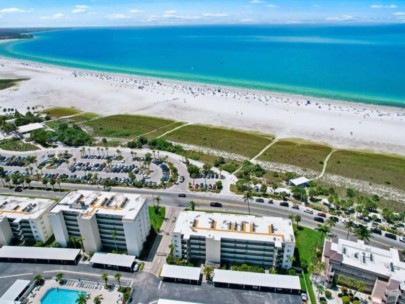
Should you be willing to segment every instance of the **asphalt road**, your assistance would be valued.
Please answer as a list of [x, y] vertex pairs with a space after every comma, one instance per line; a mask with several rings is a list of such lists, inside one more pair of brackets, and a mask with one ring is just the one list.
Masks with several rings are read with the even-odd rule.
[[[182, 207], [187, 207], [192, 199], [197, 203], [197, 209], [201, 209], [213, 211], [229, 212], [248, 213], [247, 205], [243, 201], [241, 197], [233, 197], [207, 193], [187, 193], [185, 198], [179, 197], [179, 192], [173, 192], [173, 190], [162, 190], [142, 189], [119, 187], [114, 187], [111, 191], [115, 192], [143, 194], [150, 198], [149, 203], [152, 204], [154, 203], [153, 197], [160, 196], [162, 205]], [[288, 217], [289, 214], [299, 214], [302, 218], [300, 225], [315, 229], [319, 224], [313, 220], [314, 216], [303, 212], [303, 207], [299, 210], [279, 206], [279, 203], [275, 201], [272, 205], [265, 203], [260, 203], [252, 202], [250, 205], [251, 214], [263, 216], [275, 216]], [[67, 194], [65, 192], [58, 192], [41, 190], [25, 189], [20, 193], [13, 192], [13, 189], [4, 188], [0, 188], [0, 193], [7, 194], [32, 196], [41, 197], [51, 197], [60, 198]], [[384, 248], [392, 247], [400, 249], [405, 249], [405, 244], [398, 241], [395, 241], [381, 236], [373, 234], [369, 244]], [[94, 185], [70, 184], [62, 184], [62, 189], [75, 190], [79, 189], [84, 190], [102, 190], [102, 187]], [[348, 232], [344, 228], [342, 223], [337, 223], [336, 227], [332, 228], [331, 232], [341, 237], [346, 238]], [[213, 208], [209, 206], [209, 201], [218, 201], [223, 204], [223, 208]], [[43, 186], [42, 184], [38, 183], [38, 186]], [[35, 186], [34, 182], [32, 185]]]

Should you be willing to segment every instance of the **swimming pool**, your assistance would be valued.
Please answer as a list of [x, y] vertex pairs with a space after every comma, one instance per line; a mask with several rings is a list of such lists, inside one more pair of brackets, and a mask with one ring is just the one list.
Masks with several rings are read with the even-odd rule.
[[41, 300], [41, 304], [75, 304], [77, 298], [80, 293], [86, 293], [81, 291], [69, 290], [65, 289], [53, 288], [49, 290], [48, 290], [44, 296]]

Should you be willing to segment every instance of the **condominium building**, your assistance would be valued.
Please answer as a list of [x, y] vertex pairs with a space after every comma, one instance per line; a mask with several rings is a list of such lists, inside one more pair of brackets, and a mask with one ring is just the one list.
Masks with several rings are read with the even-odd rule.
[[49, 213], [49, 217], [56, 240], [61, 246], [66, 247], [70, 241], [75, 243], [80, 236], [83, 243], [84, 250], [89, 253], [92, 253], [108, 249], [113, 249], [126, 252], [133, 255], [139, 255], [145, 242], [150, 230], [150, 226], [148, 208], [145, 198], [139, 195], [133, 194], [120, 194], [109, 192], [75, 191], [66, 195]]
[[242, 215], [196, 212], [180, 212], [172, 236], [172, 242], [174, 246], [174, 257], [189, 260], [196, 260], [215, 265], [224, 264], [245, 264], [256, 265], [268, 268], [290, 268], [292, 263], [291, 258], [294, 254], [295, 242], [293, 228], [291, 220], [274, 217], [261, 217]]
[[405, 304], [405, 261], [402, 253], [398, 250], [392, 248], [388, 250], [366, 245], [363, 241], [359, 240], [356, 242], [335, 238], [325, 241], [323, 256], [326, 269], [326, 278], [329, 284], [330, 284], [340, 276], [363, 282], [365, 287], [363, 291], [371, 294], [372, 302], [376, 304], [382, 303], [391, 304], [398, 303]]
[[50, 209], [55, 205], [55, 201], [47, 199], [35, 199], [26, 197], [4, 196], [0, 196], [0, 245], [6, 245], [12, 242], [27, 242], [31, 243], [38, 242], [46, 242], [53, 235], [50, 223], [47, 216]]

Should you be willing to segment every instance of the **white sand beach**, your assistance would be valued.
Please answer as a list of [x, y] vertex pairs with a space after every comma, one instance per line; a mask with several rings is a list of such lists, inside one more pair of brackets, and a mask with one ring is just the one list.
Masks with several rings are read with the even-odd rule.
[[84, 111], [108, 115], [122, 113], [146, 115], [164, 117], [192, 123], [202, 123], [234, 128], [258, 131], [274, 134], [279, 138], [295, 137], [326, 143], [341, 148], [349, 148], [364, 149], [405, 155], [405, 108], [399, 108], [346, 102], [294, 95], [191, 83], [168, 80], [98, 72], [44, 65], [40, 63], [26, 62], [0, 58], [0, 78], [16, 78], [27, 77], [31, 80], [21, 82], [18, 87], [0, 91], [0, 107], [5, 108], [16, 108], [20, 111], [26, 111], [28, 106], [56, 107], [54, 106], [75, 107]]

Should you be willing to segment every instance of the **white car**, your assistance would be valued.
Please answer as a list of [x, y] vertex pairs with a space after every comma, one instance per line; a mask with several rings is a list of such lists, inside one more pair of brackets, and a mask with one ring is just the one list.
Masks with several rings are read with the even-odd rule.
[[309, 214], [313, 214], [313, 210], [307, 208], [307, 209], [304, 210], [304, 212]]
[[399, 237], [399, 241], [403, 243], [405, 243], [405, 237]]

